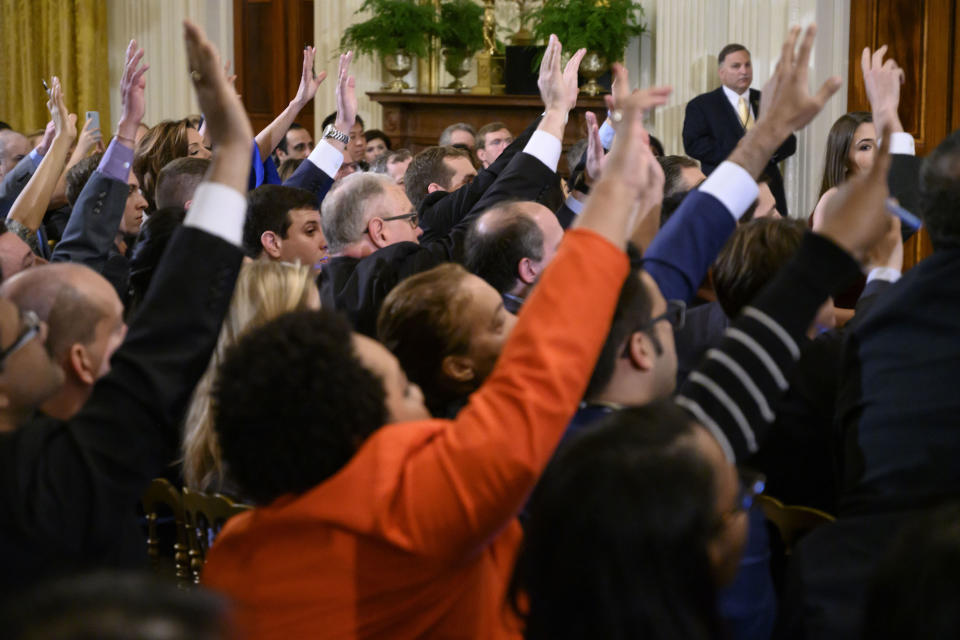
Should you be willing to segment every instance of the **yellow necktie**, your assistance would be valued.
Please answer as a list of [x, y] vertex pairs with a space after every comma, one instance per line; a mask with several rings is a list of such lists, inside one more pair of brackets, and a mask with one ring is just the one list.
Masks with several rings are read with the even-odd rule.
[[750, 130], [754, 124], [754, 120], [745, 98], [741, 97], [740, 96], [738, 106], [738, 115], [742, 125], [746, 132]]

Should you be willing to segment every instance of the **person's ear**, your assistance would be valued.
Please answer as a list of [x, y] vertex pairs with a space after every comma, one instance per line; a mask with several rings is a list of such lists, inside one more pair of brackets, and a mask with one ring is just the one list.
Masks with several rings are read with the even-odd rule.
[[447, 189], [441, 185], [434, 182], [430, 182], [427, 187], [427, 192], [432, 193], [436, 191], [446, 191]]
[[184, 210], [189, 210], [190, 207], [192, 203], [192, 199], [190, 199], [185, 202], [183, 206]]
[[261, 235], [260, 241], [264, 251], [273, 259], [280, 259], [282, 243], [282, 239], [273, 231], [263, 231]]
[[370, 219], [367, 225], [367, 234], [373, 244], [379, 249], [391, 245], [388, 227], [380, 217], [375, 217]]
[[519, 261], [517, 269], [519, 279], [526, 284], [531, 285], [536, 282], [538, 274], [538, 265], [533, 260], [528, 257], [524, 257]]
[[472, 381], [475, 377], [475, 373], [472, 360], [465, 356], [459, 356], [449, 355], [443, 358], [441, 365], [441, 370], [444, 376], [456, 382], [463, 383]]
[[630, 335], [628, 352], [630, 361], [633, 367], [642, 371], [652, 371], [655, 361], [655, 351], [652, 339], [645, 333], [641, 331], [637, 331]]
[[11, 404], [9, 395], [4, 391], [0, 391], [0, 410], [7, 409]]
[[69, 347], [68, 356], [68, 362], [69, 368], [73, 375], [75, 377], [86, 385], [91, 386], [96, 382], [96, 372], [87, 349], [81, 343], [75, 343]]

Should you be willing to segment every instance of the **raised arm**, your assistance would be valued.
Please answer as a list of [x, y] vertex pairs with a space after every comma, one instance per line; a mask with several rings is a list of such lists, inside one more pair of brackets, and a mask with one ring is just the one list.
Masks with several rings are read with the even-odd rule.
[[[320, 139], [306, 161], [302, 163], [290, 178], [283, 185], [297, 187], [316, 193], [317, 203], [319, 208], [345, 158], [346, 144], [332, 137]], [[337, 115], [333, 127], [346, 137], [356, 120], [357, 110], [357, 101], [355, 93], [355, 78], [349, 75], [349, 68], [353, 58], [353, 51], [340, 55], [338, 69], [337, 82], [335, 91], [337, 108]], [[304, 71], [306, 74], [306, 61]]]
[[644, 258], [644, 267], [656, 281], [664, 296], [670, 299], [690, 300], [740, 218], [759, 194], [756, 181], [777, 149], [789, 135], [807, 125], [842, 84], [839, 77], [832, 77], [824, 83], [816, 94], [810, 95], [808, 85], [809, 50], [815, 35], [815, 28], [812, 24], [798, 52], [794, 51], [800, 28], [794, 28], [784, 45], [777, 67], [764, 89], [764, 95], [769, 94], [769, 107], [761, 111], [759, 121], [740, 141], [727, 160], [719, 165], [698, 189], [689, 194], [654, 239]]
[[[546, 464], [577, 407], [606, 334], [629, 263], [623, 249], [636, 220], [639, 196], [647, 188], [653, 156], [644, 140], [641, 98], [633, 96], [622, 108], [624, 131], [619, 135], [608, 160], [606, 176], [598, 182], [576, 228], [566, 235], [558, 252], [525, 305], [491, 375], [453, 422], [403, 464], [400, 494], [374, 496], [385, 509], [384, 534], [396, 538], [401, 531], [406, 538], [397, 544], [414, 544], [419, 552], [449, 559], [477, 548], [514, 518]], [[385, 460], [396, 453], [383, 451]], [[374, 446], [375, 436], [365, 446]]]
[[36, 250], [36, 232], [41, 224], [57, 182], [76, 134], [75, 116], [67, 112], [60, 80], [54, 76], [52, 83], [51, 95], [48, 104], [55, 126], [55, 136], [49, 149], [45, 154], [36, 171], [14, 203], [8, 215], [8, 226], [30, 244], [30, 237], [34, 243], [30, 247]]
[[128, 45], [120, 85], [122, 111], [116, 134], [99, 165], [78, 196], [60, 242], [55, 249], [51, 260], [55, 262], [66, 261], [84, 264], [98, 271], [102, 271], [115, 239], [129, 193], [128, 179], [133, 160], [136, 133], [145, 111], [145, 74], [150, 66], [143, 62], [144, 51], [138, 47], [134, 39]]
[[[845, 183], [827, 205], [820, 234], [808, 233], [799, 252], [725, 333], [725, 337], [719, 348], [709, 350], [705, 360], [679, 390], [677, 401], [714, 435], [732, 463], [756, 451], [765, 431], [775, 418], [770, 406], [787, 390], [787, 379], [800, 354], [798, 343], [827, 297], [847, 285], [859, 272], [859, 265], [867, 261], [870, 250], [882, 242], [892, 221], [884, 208], [888, 193], [886, 178], [890, 166], [889, 141], [883, 143], [872, 170]], [[812, 38], [808, 32], [801, 53]]]
[[[578, 91], [576, 80], [580, 62], [585, 54], [585, 50], [579, 50], [572, 55], [565, 68], [560, 68], [560, 41], [554, 36], [549, 41], [540, 66], [538, 84], [545, 111], [530, 136], [526, 139], [527, 130], [512, 143], [491, 166], [480, 172], [471, 184], [446, 195], [440, 200], [429, 206], [421, 206], [420, 212], [424, 233], [421, 243], [425, 244], [437, 239], [444, 241], [449, 233], [464, 233], [474, 217], [488, 207], [507, 197], [539, 201], [555, 211], [560, 206], [562, 194], [558, 179], [555, 175], [562, 151], [563, 134], [569, 113], [576, 105]], [[526, 154], [528, 160], [539, 160], [539, 166], [524, 165], [514, 162], [516, 155]]]
[[284, 110], [255, 137], [262, 158], [266, 158], [277, 147], [300, 112], [314, 97], [320, 85], [327, 76], [326, 71], [322, 71], [318, 74], [314, 73], [315, 48], [311, 46], [304, 47], [301, 78], [297, 93]]
[[199, 103], [209, 117], [210, 134], [215, 144], [210, 170], [198, 189], [183, 225], [174, 236], [161, 261], [146, 299], [131, 323], [127, 337], [111, 361], [111, 371], [94, 386], [91, 397], [78, 414], [62, 429], [38, 444], [23, 428], [25, 446], [42, 446], [37, 462], [26, 474], [29, 486], [23, 487], [24, 503], [11, 506], [31, 534], [57, 533], [54, 539], [64, 539], [63, 531], [70, 531], [75, 553], [86, 562], [97, 562], [97, 554], [106, 554], [115, 537], [118, 520], [128, 517], [146, 485], [176, 457], [180, 422], [194, 386], [207, 366], [228, 307], [243, 255], [240, 247], [246, 204], [244, 193], [250, 162], [248, 153], [252, 130], [243, 108], [215, 60], [215, 52], [198, 27], [185, 23], [187, 50]]

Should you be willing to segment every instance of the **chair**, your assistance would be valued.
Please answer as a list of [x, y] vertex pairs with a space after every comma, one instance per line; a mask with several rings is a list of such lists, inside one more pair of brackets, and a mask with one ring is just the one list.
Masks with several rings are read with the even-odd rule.
[[[169, 574], [169, 568], [164, 561], [164, 555], [173, 560], [173, 572], [179, 582], [186, 583], [188, 579], [189, 558], [182, 500], [179, 490], [164, 478], [157, 478], [152, 481], [143, 495], [141, 501], [147, 524], [147, 544], [151, 565], [159, 575]], [[174, 542], [172, 554], [162, 554], [158, 525], [166, 516], [166, 512], [172, 515], [174, 528]]]
[[785, 555], [790, 555], [796, 543], [804, 536], [819, 526], [834, 521], [835, 517], [825, 512], [810, 507], [791, 505], [785, 505], [775, 498], [761, 494], [757, 500], [764, 512], [765, 517], [777, 528], [784, 546]]
[[228, 497], [221, 494], [207, 494], [190, 490], [184, 486], [183, 495], [184, 521], [186, 534], [189, 544], [189, 566], [191, 578], [194, 584], [199, 584], [200, 576], [209, 548], [227, 520], [236, 515], [252, 508], [248, 505], [236, 503]]

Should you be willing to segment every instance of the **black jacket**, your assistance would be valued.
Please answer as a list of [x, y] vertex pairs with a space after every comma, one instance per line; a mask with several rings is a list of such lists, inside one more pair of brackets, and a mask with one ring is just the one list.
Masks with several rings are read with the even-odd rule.
[[39, 416], [13, 432], [0, 435], [0, 544], [5, 562], [0, 575], [0, 598], [42, 578], [91, 567], [144, 565], [146, 558], [145, 540], [134, 517], [137, 503], [152, 478], [161, 475], [178, 454], [181, 420], [192, 392], [210, 360], [242, 260], [241, 249], [203, 231], [187, 227], [177, 230], [159, 267], [147, 297], [131, 323], [127, 337], [111, 360], [111, 372], [95, 384], [91, 397], [78, 414], [66, 423]]

